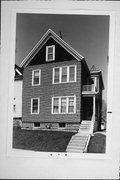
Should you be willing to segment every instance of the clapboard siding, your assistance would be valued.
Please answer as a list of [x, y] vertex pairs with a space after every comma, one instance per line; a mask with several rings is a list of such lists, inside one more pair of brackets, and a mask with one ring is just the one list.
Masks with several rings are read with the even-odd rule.
[[[22, 100], [23, 98], [22, 115], [22, 121], [25, 122], [72, 122], [76, 123], [80, 122], [80, 118], [81, 114], [80, 115], [81, 103], [81, 60], [80, 62], [76, 60], [71, 60], [73, 61], [64, 61], [62, 62], [41, 64], [33, 66], [28, 66], [24, 68], [23, 77], [23, 95]], [[59, 114], [55, 115], [51, 114], [52, 98], [52, 97], [59, 96], [72, 96], [75, 95], [76, 97], [76, 113], [74, 114], [68, 114], [62, 115], [64, 114]], [[56, 84], [52, 84], [53, 68], [54, 67], [68, 66], [69, 65], [76, 65], [77, 67], [77, 82], [72, 83]], [[38, 115], [34, 115], [30, 113], [31, 109], [31, 98], [40, 98], [40, 112]], [[36, 70], [34, 69], [41, 69], [41, 84], [38, 86], [32, 86], [32, 70]]]

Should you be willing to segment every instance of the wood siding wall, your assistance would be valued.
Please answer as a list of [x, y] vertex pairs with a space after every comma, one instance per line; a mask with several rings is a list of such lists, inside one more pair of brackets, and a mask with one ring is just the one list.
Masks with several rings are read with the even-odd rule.
[[[81, 63], [76, 60], [72, 60], [70, 61], [66, 61], [54, 63], [48, 63], [37, 65], [32, 66], [28, 66], [24, 69], [23, 76], [23, 94], [22, 101], [23, 99], [22, 114], [22, 121], [25, 122], [67, 122], [78, 123], [80, 122], [81, 112], [80, 114], [81, 108]], [[74, 114], [66, 114], [64, 115], [60, 114], [54, 115], [56, 114], [51, 114], [52, 102], [52, 97], [57, 96], [74, 96], [72, 95], [76, 95], [76, 113]], [[52, 84], [53, 68], [54, 67], [64, 66], [68, 66], [69, 65], [76, 65], [77, 67], [77, 82], [72, 83], [56, 84]], [[37, 86], [32, 86], [32, 70], [36, 70], [34, 69], [41, 69], [41, 85]], [[40, 113], [37, 115], [31, 114], [31, 98], [40, 98]]]

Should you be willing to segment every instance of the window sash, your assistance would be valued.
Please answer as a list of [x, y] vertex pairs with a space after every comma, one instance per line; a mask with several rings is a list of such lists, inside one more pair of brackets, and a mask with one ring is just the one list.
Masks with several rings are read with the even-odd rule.
[[[70, 66], [69, 69], [69, 82], [74, 82], [75, 80], [75, 66]], [[70, 70], [74, 69], [73, 70], [73, 71]]]
[[54, 71], [54, 83], [59, 83], [60, 79], [60, 69], [59, 68], [55, 68]]
[[[53, 101], [53, 113], [58, 113], [59, 111], [59, 98], [54, 98]], [[56, 103], [55, 101], [56, 99]]]
[[61, 68], [62, 72], [61, 74], [62, 78], [61, 76], [61, 82], [67, 82], [68, 73], [67, 70], [69, 68], [65, 67], [63, 67]]
[[71, 97], [69, 97], [68, 100], [68, 112], [74, 112], [74, 110], [75, 98]]
[[61, 98], [61, 111], [59, 112], [63, 113], [66, 113], [67, 111], [67, 98], [65, 97], [66, 98]]

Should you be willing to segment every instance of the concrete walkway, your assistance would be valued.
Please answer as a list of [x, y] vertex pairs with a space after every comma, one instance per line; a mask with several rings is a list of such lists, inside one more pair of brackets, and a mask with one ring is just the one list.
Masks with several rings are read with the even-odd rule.
[[83, 153], [85, 149], [89, 136], [90, 132], [91, 121], [82, 121], [81, 126], [80, 124], [79, 132], [77, 134], [73, 135], [67, 147], [66, 152], [77, 153]]

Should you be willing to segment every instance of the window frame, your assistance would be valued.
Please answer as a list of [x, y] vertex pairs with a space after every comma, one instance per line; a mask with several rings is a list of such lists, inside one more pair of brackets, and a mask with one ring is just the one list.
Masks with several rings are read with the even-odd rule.
[[[40, 110], [40, 98], [31, 98], [31, 114], [36, 115], [34, 114], [39, 114]], [[33, 113], [33, 100], [37, 100], [36, 99], [38, 100], [38, 112], [37, 113]]]
[[[51, 46], [46, 46], [46, 62], [54, 61], [55, 59], [55, 45], [49, 45]], [[48, 50], [49, 48], [53, 48], [53, 59], [48, 59]]]
[[[74, 95], [72, 96], [60, 96], [52, 97], [52, 101], [51, 114], [55, 115], [56, 114], [60, 115], [61, 113], [61, 115], [64, 114], [76, 114], [76, 96]], [[74, 98], [74, 112], [68, 112], [69, 98]], [[66, 112], [61, 112], [61, 100], [62, 98], [66, 98]], [[59, 100], [58, 108], [58, 112], [54, 112], [54, 106], [53, 108], [54, 102], [54, 98], [58, 98], [59, 99], [58, 102]]]
[[[53, 67], [53, 71], [52, 84], [61, 84], [68, 83], [72, 83], [76, 82], [77, 76], [77, 66], [75, 65], [70, 65], [66, 66], [63, 66]], [[67, 81], [66, 82], [62, 82], [62, 68], [64, 68], [67, 67]], [[74, 77], [74, 81], [70, 81], [70, 67], [74, 67], [75, 68]], [[59, 69], [59, 82], [55, 82], [55, 69]]]
[[[41, 83], [41, 69], [34, 69], [36, 70], [32, 70], [32, 86], [39, 86]], [[39, 71], [39, 84], [34, 84], [34, 73], [35, 71]]]

